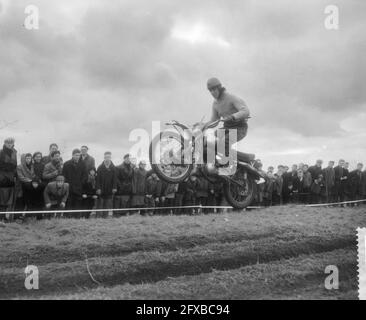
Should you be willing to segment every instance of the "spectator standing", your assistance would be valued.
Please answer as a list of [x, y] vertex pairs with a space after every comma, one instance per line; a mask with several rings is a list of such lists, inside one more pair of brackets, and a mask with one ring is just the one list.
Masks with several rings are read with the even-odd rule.
[[[199, 181], [198, 183], [197, 177], [195, 174], [191, 174], [187, 182], [186, 188], [186, 192], [184, 198], [184, 206], [195, 206], [196, 204], [196, 194], [198, 186]], [[193, 208], [186, 208], [185, 211], [186, 213], [193, 214], [195, 213], [195, 209]]]
[[175, 195], [178, 190], [178, 184], [173, 184], [162, 181], [162, 185], [160, 201], [160, 207], [164, 207], [169, 209], [162, 209], [161, 213], [170, 214], [174, 211], [169, 207], [173, 207], [175, 203]]
[[303, 167], [304, 185], [304, 193], [308, 195], [305, 196], [305, 202], [310, 203], [311, 199], [310, 198], [310, 191], [313, 180], [311, 174], [308, 169], [309, 169], [309, 167], [306, 163]]
[[[33, 195], [34, 199], [33, 206], [34, 204], [34, 210], [39, 211], [43, 209], [44, 207], [43, 193], [46, 186], [46, 185], [43, 180], [43, 173], [45, 165], [42, 162], [42, 153], [40, 152], [35, 152], [33, 155], [33, 161], [34, 173], [39, 184], [38, 188], [34, 190], [37, 192]], [[42, 218], [38, 214], [37, 218]]]
[[183, 213], [183, 209], [180, 207], [184, 206], [184, 196], [186, 192], [187, 186], [187, 182], [188, 178], [183, 181], [184, 182], [179, 183], [177, 191], [175, 195], [175, 201], [174, 206], [176, 207], [174, 210], [174, 214], [177, 215], [181, 214]]
[[264, 189], [263, 198], [264, 202], [264, 206], [268, 207], [273, 205], [273, 197], [274, 187], [276, 179], [273, 172], [274, 171], [268, 170], [266, 176], [265, 180], [266, 180]]
[[317, 178], [313, 181], [313, 183], [311, 187], [311, 203], [316, 204], [320, 204], [322, 201], [322, 195], [325, 194], [325, 189], [323, 175], [321, 174], [319, 174]]
[[[131, 162], [129, 154], [126, 154], [123, 159], [123, 163], [116, 167], [117, 187], [117, 192], [114, 197], [114, 209], [121, 208], [128, 208], [130, 205], [132, 194], [132, 183], [134, 171], [134, 168]], [[114, 215], [127, 214], [129, 212], [121, 211], [119, 212], [114, 212]]]
[[[132, 182], [132, 193], [131, 206], [135, 208], [145, 208], [146, 186], [147, 171], [146, 168], [146, 162], [142, 160], [142, 161], [139, 162], [138, 168], [135, 168], [134, 171]], [[142, 211], [141, 209], [142, 213], [145, 213]]]
[[361, 200], [363, 192], [362, 187], [362, 174], [363, 164], [358, 162], [357, 167], [357, 168], [349, 173], [348, 179], [347, 190], [348, 200], [354, 201], [357, 200]]
[[[86, 210], [91, 210], [91, 211], [96, 207], [96, 203], [98, 198], [96, 190], [96, 168], [91, 168], [88, 173], [88, 177], [84, 185], [83, 204], [83, 209]], [[88, 212], [83, 215], [85, 218], [89, 218], [91, 213], [92, 212]]]
[[[160, 198], [161, 189], [161, 185], [160, 180], [157, 175], [157, 174], [153, 172], [146, 180], [146, 193], [145, 204], [147, 208], [155, 208], [156, 204], [160, 202], [159, 201], [155, 201]], [[149, 210], [145, 213], [151, 216], [154, 215], [154, 210]]]
[[296, 177], [293, 181], [293, 191], [292, 189], [293, 195], [293, 202], [296, 203], [305, 203], [306, 201], [306, 196], [305, 189], [304, 184], [305, 186], [305, 181], [304, 176], [303, 169], [299, 169], [297, 172], [297, 176]]
[[37, 210], [38, 200], [38, 195], [40, 188], [40, 182], [34, 171], [34, 167], [32, 154], [29, 153], [21, 156], [21, 164], [17, 168], [17, 172], [18, 178], [21, 184], [22, 189], [25, 208], [28, 211]]
[[[198, 184], [196, 191], [196, 205], [200, 205], [204, 207], [208, 205], [209, 189], [209, 182], [201, 175], [203, 174], [197, 174], [197, 178]], [[207, 209], [199, 209], [200, 214], [201, 213], [203, 212], [207, 213]]]
[[[98, 196], [98, 202], [97, 209], [104, 209], [111, 210], [113, 207], [113, 197], [117, 190], [117, 181], [116, 170], [114, 165], [111, 159], [112, 155], [108, 150], [104, 155], [104, 159], [103, 163], [99, 166], [97, 170], [96, 187], [97, 191], [96, 192]], [[97, 216], [101, 216], [105, 218], [108, 217], [109, 210], [104, 212], [98, 213]]]
[[81, 159], [84, 164], [85, 164], [86, 170], [88, 172], [90, 172], [91, 169], [95, 169], [96, 168], [95, 159], [91, 156], [88, 154], [89, 148], [86, 146], [82, 146], [80, 150], [81, 152]]
[[[65, 182], [69, 184], [69, 195], [67, 205], [68, 210], [83, 210], [83, 204], [84, 186], [88, 178], [87, 171], [85, 163], [81, 159], [81, 151], [78, 149], [74, 149], [72, 153], [72, 159], [64, 163], [62, 175], [65, 177]], [[77, 212], [67, 216], [72, 217], [79, 218], [83, 215], [81, 212]]]
[[345, 160], [341, 159], [340, 161], [339, 159], [338, 165], [334, 168], [335, 178], [335, 202], [344, 202], [346, 197], [346, 190], [348, 175], [348, 170], [344, 168], [345, 164]]
[[366, 199], [366, 168], [362, 173], [362, 179], [361, 183], [362, 189], [362, 200], [365, 199]]
[[283, 166], [278, 166], [278, 170], [276, 174], [274, 175], [275, 179], [275, 181], [273, 191], [273, 204], [276, 205], [282, 205], [283, 203], [282, 197], [283, 191], [283, 174], [285, 174], [285, 167]]
[[4, 142], [3, 148], [0, 151], [0, 211], [10, 211], [15, 205], [15, 181], [17, 166], [17, 152], [14, 147], [15, 143], [14, 138], [7, 138]]
[[322, 175], [322, 168], [323, 160], [317, 160], [315, 165], [310, 167], [309, 169], [308, 169], [311, 174], [313, 181], [318, 178], [321, 173]]
[[334, 161], [329, 161], [327, 168], [326, 167], [323, 171], [325, 190], [325, 195], [327, 203], [329, 203], [335, 200], [335, 195], [334, 197], [335, 191], [335, 176], [334, 165]]

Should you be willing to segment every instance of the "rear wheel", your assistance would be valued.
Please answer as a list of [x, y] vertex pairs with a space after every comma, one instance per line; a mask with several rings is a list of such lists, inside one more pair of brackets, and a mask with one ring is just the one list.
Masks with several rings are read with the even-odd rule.
[[224, 185], [224, 194], [226, 199], [230, 205], [237, 209], [243, 209], [249, 206], [253, 200], [254, 194], [254, 185], [255, 183], [254, 178], [249, 175], [242, 170], [238, 170], [236, 174], [231, 177], [235, 182], [227, 180]]
[[167, 182], [174, 183], [178, 183], [184, 181], [190, 174], [193, 168], [191, 161], [187, 164], [184, 163], [184, 138], [179, 134], [175, 132], [161, 132], [151, 141], [149, 153], [151, 166], [153, 170], [158, 176], [158, 177]]

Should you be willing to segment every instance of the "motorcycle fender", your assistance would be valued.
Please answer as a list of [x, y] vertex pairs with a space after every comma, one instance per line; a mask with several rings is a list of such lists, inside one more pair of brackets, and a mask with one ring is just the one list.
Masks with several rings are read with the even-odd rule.
[[259, 180], [260, 178], [264, 178], [256, 169], [247, 163], [243, 162], [239, 162], [239, 165], [243, 166], [247, 171], [249, 175], [253, 176], [256, 180]]

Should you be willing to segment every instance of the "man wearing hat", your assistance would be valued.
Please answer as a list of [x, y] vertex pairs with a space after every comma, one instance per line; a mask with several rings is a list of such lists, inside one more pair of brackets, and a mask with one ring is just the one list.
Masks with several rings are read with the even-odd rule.
[[15, 204], [15, 188], [14, 190], [17, 165], [17, 152], [14, 147], [15, 141], [13, 137], [5, 139], [3, 147], [0, 151], [0, 210], [5, 211], [10, 211]]
[[[214, 101], [212, 107], [212, 111], [211, 122], [222, 118], [224, 122], [224, 129], [228, 129], [235, 130], [237, 134], [237, 142], [243, 139], [247, 134], [248, 126], [247, 121], [250, 116], [250, 112], [245, 102], [240, 98], [227, 92], [218, 78], [210, 78], [207, 82], [207, 88], [213, 97]], [[229, 135], [229, 130], [225, 130], [225, 148], [227, 154], [230, 146]]]

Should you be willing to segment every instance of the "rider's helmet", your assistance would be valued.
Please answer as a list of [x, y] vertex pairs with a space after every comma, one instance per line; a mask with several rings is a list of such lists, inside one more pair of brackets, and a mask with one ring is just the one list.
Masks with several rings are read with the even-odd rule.
[[214, 77], [215, 78], [212, 78], [208, 79], [207, 84], [208, 91], [209, 90], [217, 87], [221, 87], [222, 85], [222, 84], [219, 79]]

